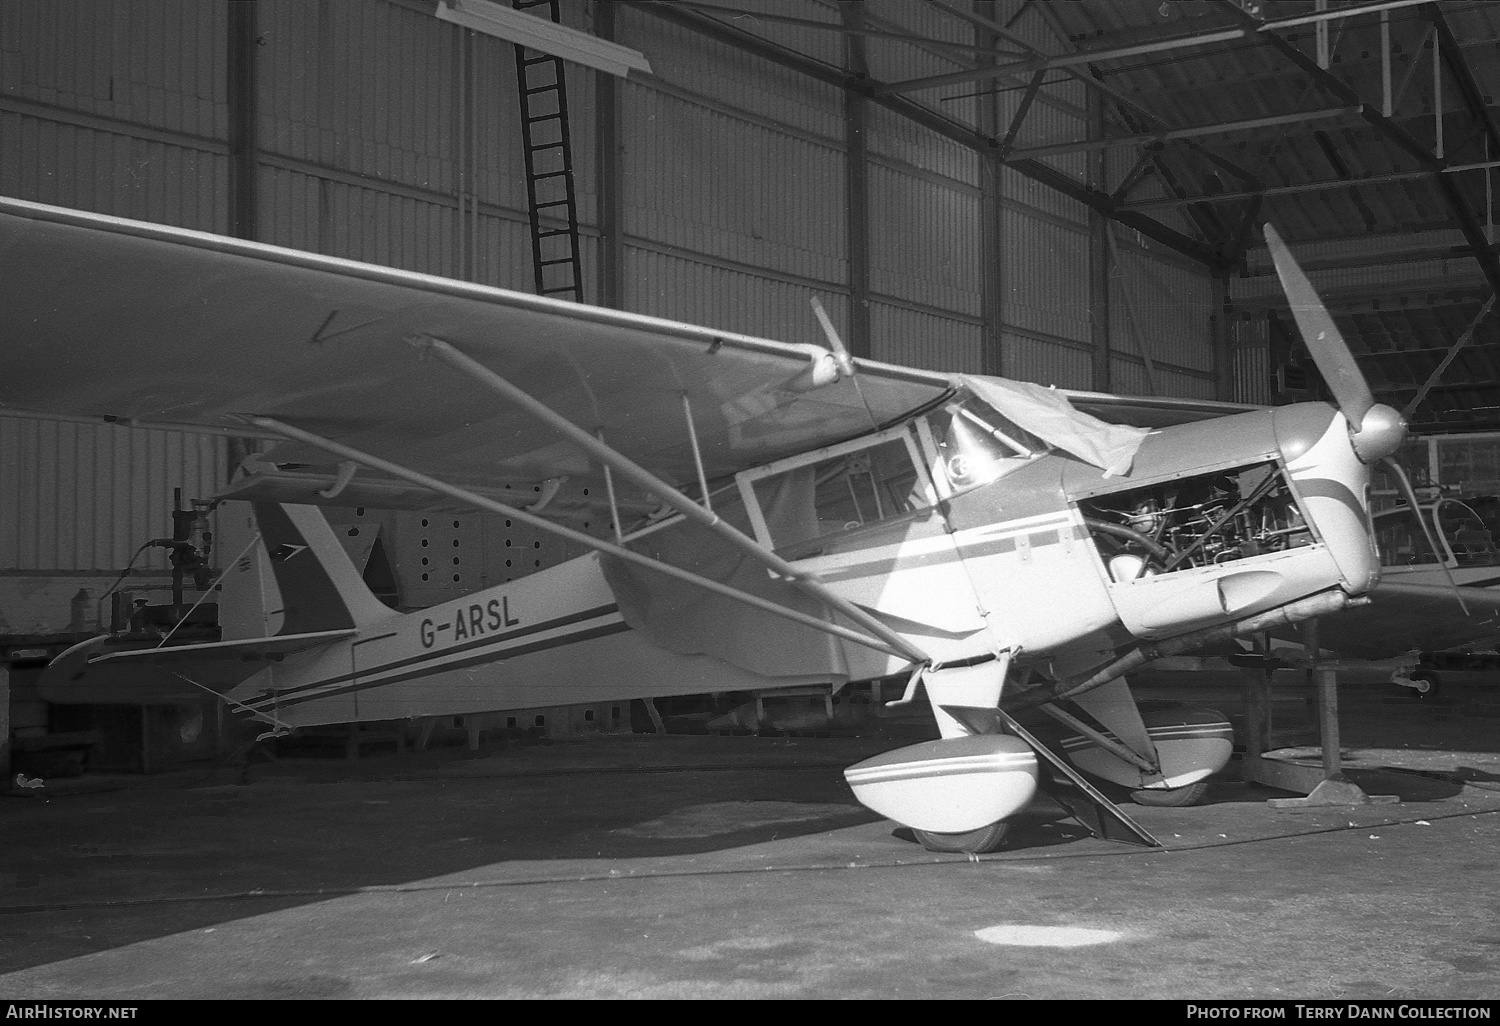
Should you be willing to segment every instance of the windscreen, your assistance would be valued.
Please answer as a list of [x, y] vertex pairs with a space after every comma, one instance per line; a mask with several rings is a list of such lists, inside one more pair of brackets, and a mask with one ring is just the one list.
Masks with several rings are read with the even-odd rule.
[[947, 404], [929, 416], [928, 423], [938, 448], [940, 469], [953, 491], [959, 491], [994, 481], [1050, 449], [1047, 443], [1019, 427], [976, 396], [967, 395]]

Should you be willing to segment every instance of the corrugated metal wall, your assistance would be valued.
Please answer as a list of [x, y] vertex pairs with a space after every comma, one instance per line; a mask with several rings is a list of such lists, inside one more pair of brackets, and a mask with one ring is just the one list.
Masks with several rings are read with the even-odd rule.
[[[984, 367], [982, 321], [982, 200], [979, 157], [970, 149], [940, 137], [889, 110], [871, 105], [868, 109], [868, 228], [871, 355], [878, 359], [955, 371], [980, 371]], [[930, 6], [890, 0], [874, 0], [862, 6], [866, 26], [877, 31], [909, 33], [913, 37], [963, 43], [973, 41], [973, 29]], [[955, 71], [954, 50], [929, 45], [909, 46], [870, 36], [865, 45], [869, 75], [880, 81], [902, 81]], [[966, 97], [944, 105], [947, 114], [972, 120], [977, 101]]]
[[[619, 41], [647, 52], [655, 75], [623, 84], [621, 122], [626, 307], [635, 311], [790, 341], [822, 342], [808, 300], [818, 296], [840, 326], [848, 323], [847, 229], [840, 97], [837, 91], [788, 72], [777, 72], [742, 51], [715, 43], [627, 7], [616, 11]], [[768, 4], [801, 17], [821, 16], [803, 3]]]
[[1155, 390], [1156, 394], [1211, 399], [1215, 396], [1213, 354], [1206, 342], [1213, 336], [1208, 318], [1213, 302], [1213, 279], [1203, 270], [1151, 251], [1144, 242], [1116, 230], [1110, 281], [1110, 336], [1112, 355], [1112, 390], [1133, 394]]
[[[151, 538], [171, 535], [174, 489], [182, 489], [183, 502], [215, 493], [227, 478], [226, 450], [220, 437], [195, 433], [0, 415], [0, 570], [117, 570], [124, 567], [139, 545]], [[166, 569], [166, 551], [156, 548], [141, 556], [137, 567]]]
[[[260, 0], [257, 12], [259, 238], [271, 243], [528, 290], [532, 274], [513, 46], [436, 21], [427, 0]], [[647, 53], [655, 72], [619, 85], [625, 304], [629, 309], [793, 341], [822, 340], [807, 299], [818, 295], [840, 327], [851, 323], [846, 111], [841, 91], [628, 7], [614, 8], [617, 40]], [[217, 232], [230, 228], [229, 16], [226, 0], [7, 0], [0, 4], [0, 193]], [[1061, 386], [1095, 387], [1088, 300], [1091, 226], [1083, 205], [1008, 169], [1000, 178], [998, 326], [985, 327], [982, 170], [976, 153], [873, 104], [867, 108], [868, 283], [871, 354], [880, 359], [972, 373], [985, 366], [986, 337], [997, 338], [1006, 374]], [[0, 461], [9, 504], [0, 508], [0, 567], [33, 571], [121, 568], [142, 539], [164, 533], [172, 483], [200, 495], [228, 471], [222, 438], [6, 418], [0, 421]], [[1207, 275], [1123, 239], [1110, 295], [1113, 388], [1140, 393], [1149, 387], [1121, 312], [1127, 281], [1161, 392], [1210, 396]], [[587, 299], [599, 296], [600, 247], [595, 73], [569, 64], [568, 91]], [[1063, 86], [1037, 100], [1017, 141], [1022, 147], [1084, 138], [1087, 126], [1083, 86]], [[868, 26], [968, 43], [974, 30], [929, 5], [873, 0], [862, 7]], [[870, 36], [865, 51], [872, 75], [895, 81], [954, 70], [953, 49], [894, 45]], [[846, 59], [840, 34], [747, 17], [736, 23], [835, 65]], [[837, 22], [838, 8], [795, 0], [751, 0], [761, 12]], [[923, 96], [957, 118], [976, 118], [979, 98]], [[1087, 154], [1046, 160], [1080, 182], [1093, 172]], [[1046, 50], [1061, 46], [1029, 15], [1014, 27]], [[563, 0], [564, 22], [588, 30], [592, 9], [579, 0]], [[1007, 124], [1023, 93], [1013, 88], [996, 94], [997, 122]], [[1022, 8], [1006, 0], [1002, 22]]]
[[48, 3], [43, 0], [20, 0], [0, 5], [0, 189], [8, 195], [213, 231], [227, 227], [227, 162], [224, 52], [225, 16], [221, 5], [182, 0], [135, 0], [129, 3]]
[[[228, 229], [228, 162], [225, 54], [226, 16], [223, 6], [184, 0], [134, 0], [128, 3], [17, 2], [0, 5], [0, 194], [217, 232]], [[0, 631], [61, 630], [69, 621], [68, 599], [81, 586], [112, 580], [147, 539], [171, 535], [174, 489], [180, 489], [185, 500], [214, 494], [228, 477], [226, 439], [212, 435], [0, 415], [0, 577]], [[128, 587], [162, 588], [167, 584], [165, 549], [142, 552]], [[45, 574], [67, 574], [53, 586]]]
[[710, 106], [647, 87], [630, 85], [626, 91], [624, 135], [626, 232], [633, 242], [677, 247], [713, 261], [758, 268], [831, 288], [845, 279], [843, 244], [845, 228], [842, 156], [839, 145], [809, 135], [788, 133], [719, 105]]
[[[1026, 208], [1007, 208], [1002, 215], [1002, 243], [1004, 247], [1002, 317], [1007, 327], [1015, 327], [1020, 334], [1056, 344], [1070, 342], [1090, 346], [1091, 330], [1088, 301], [1090, 266], [1090, 242], [1087, 223], [1073, 224], [1043, 217]], [[1017, 376], [1007, 361], [1007, 373]]]
[[1263, 315], [1244, 314], [1231, 319], [1232, 365], [1232, 400], [1238, 402], [1270, 405], [1273, 398], [1268, 319]]

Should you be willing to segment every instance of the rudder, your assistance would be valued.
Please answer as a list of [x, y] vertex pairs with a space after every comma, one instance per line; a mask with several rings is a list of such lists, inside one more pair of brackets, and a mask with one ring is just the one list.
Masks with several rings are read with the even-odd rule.
[[311, 506], [253, 502], [252, 509], [282, 600], [283, 622], [278, 635], [356, 628], [392, 616], [394, 611], [381, 602], [367, 586], [319, 509]]

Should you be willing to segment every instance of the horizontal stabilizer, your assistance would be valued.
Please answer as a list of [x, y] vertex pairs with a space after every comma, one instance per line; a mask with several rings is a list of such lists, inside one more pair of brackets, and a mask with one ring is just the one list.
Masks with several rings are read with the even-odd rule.
[[62, 704], [169, 704], [203, 697], [204, 687], [221, 695], [283, 657], [355, 636], [357, 630], [349, 629], [165, 647], [121, 647], [133, 645], [106, 634], [74, 645], [55, 658], [42, 673], [37, 684], [39, 696], [45, 701]]

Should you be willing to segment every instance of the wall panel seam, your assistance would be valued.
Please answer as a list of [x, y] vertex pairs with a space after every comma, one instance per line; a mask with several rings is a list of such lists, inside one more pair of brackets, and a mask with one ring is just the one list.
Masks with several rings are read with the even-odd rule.
[[0, 111], [146, 141], [156, 142], [227, 156], [230, 152], [229, 143], [225, 141], [157, 127], [121, 118], [97, 115], [9, 95], [0, 95]]

